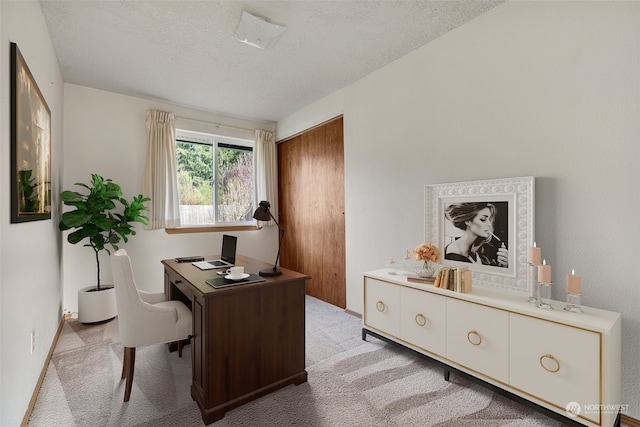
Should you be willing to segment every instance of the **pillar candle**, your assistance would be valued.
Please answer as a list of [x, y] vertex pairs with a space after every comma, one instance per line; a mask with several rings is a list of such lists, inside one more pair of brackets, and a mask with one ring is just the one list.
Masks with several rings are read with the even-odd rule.
[[539, 265], [541, 264], [541, 248], [536, 247], [536, 245], [534, 241], [534, 246], [530, 248], [529, 247], [528, 257], [528, 261], [530, 264]]
[[538, 282], [541, 283], [551, 283], [551, 266], [547, 265], [546, 264], [546, 260], [543, 260], [543, 264], [542, 265], [538, 265]]
[[571, 275], [567, 275], [566, 280], [566, 289], [567, 293], [577, 295], [581, 294], [581, 281], [580, 276], [576, 275], [573, 269]]

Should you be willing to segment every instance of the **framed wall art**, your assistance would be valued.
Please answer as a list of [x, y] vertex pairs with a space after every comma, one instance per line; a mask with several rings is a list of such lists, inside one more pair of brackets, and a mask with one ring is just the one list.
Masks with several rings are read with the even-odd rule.
[[11, 69], [10, 76], [11, 120], [11, 223], [51, 219], [51, 115], [50, 110], [16, 43], [11, 43], [10, 55]]
[[534, 177], [517, 177], [519, 178], [496, 179], [429, 185], [425, 185], [425, 241], [435, 243], [442, 251], [442, 265], [456, 267], [468, 267], [473, 271], [473, 284], [505, 288], [524, 292], [528, 291], [528, 248], [533, 246], [534, 230]]

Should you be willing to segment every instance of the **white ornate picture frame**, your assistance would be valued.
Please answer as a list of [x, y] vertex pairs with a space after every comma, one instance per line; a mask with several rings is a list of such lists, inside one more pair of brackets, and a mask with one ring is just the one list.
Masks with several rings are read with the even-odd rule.
[[[442, 265], [456, 267], [467, 266], [473, 273], [473, 284], [496, 287], [527, 292], [529, 271], [527, 258], [528, 248], [533, 246], [534, 232], [534, 177], [517, 177], [519, 178], [496, 179], [429, 185], [425, 185], [425, 241], [436, 244], [442, 252]], [[445, 247], [455, 239], [456, 229], [445, 215], [445, 210], [451, 203], [484, 202], [494, 205], [496, 212], [496, 221], [492, 244], [503, 246], [508, 252], [508, 266], [478, 264], [445, 259]]]

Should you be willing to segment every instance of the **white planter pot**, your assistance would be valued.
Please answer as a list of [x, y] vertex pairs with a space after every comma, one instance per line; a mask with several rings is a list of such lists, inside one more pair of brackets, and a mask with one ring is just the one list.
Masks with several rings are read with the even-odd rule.
[[83, 288], [78, 291], [78, 320], [83, 323], [94, 323], [114, 318], [117, 314], [117, 310], [115, 292], [113, 285], [101, 285], [101, 291], [90, 291], [96, 288], [96, 285]]

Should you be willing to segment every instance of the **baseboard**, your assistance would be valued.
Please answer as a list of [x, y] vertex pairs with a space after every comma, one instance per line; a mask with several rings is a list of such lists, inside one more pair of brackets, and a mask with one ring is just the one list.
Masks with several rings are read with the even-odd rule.
[[37, 398], [45, 377], [47, 369], [51, 360], [54, 351], [58, 340], [61, 334], [65, 321], [69, 319], [72, 316], [69, 314], [65, 314], [61, 319], [58, 329], [54, 338], [47, 356], [44, 362], [44, 365], [36, 385], [27, 409], [27, 410], [21, 423], [21, 427], [26, 427], [30, 418], [32, 412], [35, 406]]
[[345, 309], [344, 311], [348, 314], [349, 314], [355, 317], [362, 318], [362, 316], [361, 314], [356, 312], [349, 309]]
[[626, 415], [621, 415], [620, 417], [621, 423], [628, 427], [640, 427], [640, 420], [630, 417]]

